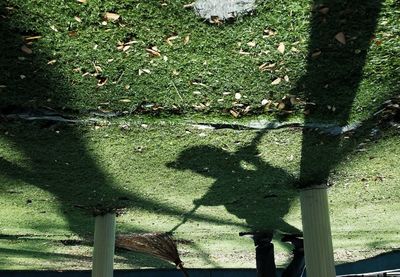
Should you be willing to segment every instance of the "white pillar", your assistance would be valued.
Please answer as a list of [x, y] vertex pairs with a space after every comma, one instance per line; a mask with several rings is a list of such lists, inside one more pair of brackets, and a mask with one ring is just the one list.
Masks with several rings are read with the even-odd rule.
[[112, 277], [113, 275], [114, 252], [115, 244], [115, 220], [116, 216], [115, 213], [110, 213], [103, 215], [99, 215], [95, 217], [95, 226], [94, 239], [93, 256], [92, 277]]
[[305, 258], [307, 277], [335, 277], [336, 275], [335, 270], [330, 222], [329, 213], [329, 206], [326, 186], [319, 187], [314, 187], [303, 189], [300, 193], [301, 210], [302, 218], [304, 242]]

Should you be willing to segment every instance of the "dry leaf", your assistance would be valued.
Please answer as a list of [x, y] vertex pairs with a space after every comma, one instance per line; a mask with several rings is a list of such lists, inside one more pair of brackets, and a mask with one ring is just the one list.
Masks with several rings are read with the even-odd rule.
[[325, 15], [329, 12], [329, 8], [327, 7], [323, 7], [319, 9], [319, 11], [320, 13]]
[[283, 42], [281, 42], [278, 47], [277, 49], [282, 55], [285, 51], [285, 46]]
[[265, 99], [264, 98], [261, 102], [261, 105], [264, 106], [270, 103], [272, 101]]
[[188, 44], [190, 39], [190, 37], [188, 34], [186, 37], [185, 35], [184, 41], [184, 45]]
[[107, 83], [108, 79], [109, 78], [103, 77], [101, 77], [98, 81], [97, 86], [99, 87], [103, 86]]
[[272, 70], [276, 65], [275, 63], [269, 64], [270, 63], [265, 63], [259, 66], [259, 68], [260, 71]]
[[148, 74], [152, 73], [151, 72], [150, 70], [146, 69], [140, 69], [139, 68], [138, 73], [139, 76], [145, 73]]
[[166, 39], [167, 45], [168, 43], [171, 47], [173, 45], [172, 42], [174, 40], [179, 38], [179, 36], [171, 36]]
[[256, 46], [256, 42], [254, 41], [250, 41], [252, 42], [248, 42], [247, 45], [250, 47], [255, 47]]
[[340, 32], [335, 35], [335, 39], [339, 42], [344, 45], [345, 43], [346, 45], [346, 41], [345, 34], [342, 32]]
[[194, 7], [195, 3], [196, 2], [191, 2], [193, 3], [185, 4], [183, 7], [187, 9]]
[[110, 21], [112, 22], [117, 21], [120, 17], [121, 16], [115, 13], [110, 12], [106, 12], [104, 16], [104, 19], [108, 20], [106, 21]]
[[230, 114], [236, 118], [239, 116], [239, 113], [233, 110], [230, 110]]
[[286, 82], [289, 82], [289, 78], [287, 74], [286, 76], [285, 74], [284, 79]]
[[124, 52], [125, 52], [132, 46], [130, 45], [126, 45], [124, 46], [123, 46], [121, 50]]
[[162, 56], [161, 55], [157, 48], [155, 47], [151, 47], [153, 48], [147, 48], [146, 51], [153, 56], [158, 57]]
[[235, 98], [236, 100], [240, 100], [242, 96], [241, 95], [240, 93], [235, 93]]
[[84, 4], [88, 1], [86, 0], [77, 0], [77, 2]]
[[42, 36], [38, 36], [40, 35], [36, 36], [32, 36], [24, 37], [25, 42], [26, 41], [30, 41], [35, 40], [42, 38]]
[[280, 77], [276, 78], [272, 83], [271, 81], [271, 85], [279, 85], [277, 84], [281, 83], [282, 79]]
[[57, 60], [54, 59], [47, 62], [48, 65], [52, 65], [56, 63]]
[[174, 76], [178, 76], [180, 73], [176, 70], [174, 69], [172, 72], [172, 73]]
[[285, 107], [285, 103], [283, 102], [279, 102], [278, 106], [276, 107], [280, 110], [283, 110]]
[[244, 55], [250, 55], [251, 53], [243, 51], [244, 50], [240, 49], [239, 54]]
[[25, 53], [30, 55], [31, 53], [32, 55], [33, 51], [25, 45], [24, 44], [21, 48], [21, 51]]
[[315, 50], [317, 51], [314, 51], [311, 55], [312, 58], [316, 58], [321, 55], [322, 52], [319, 50]]
[[272, 29], [266, 28], [268, 29], [264, 29], [263, 34], [265, 35], [263, 36], [264, 38], [274, 36], [276, 33], [276, 31]]
[[130, 99], [120, 99], [119, 102], [128, 103], [132, 102], [131, 101]]
[[80, 17], [76, 16], [74, 18], [77, 22], [81, 23], [82, 21]]

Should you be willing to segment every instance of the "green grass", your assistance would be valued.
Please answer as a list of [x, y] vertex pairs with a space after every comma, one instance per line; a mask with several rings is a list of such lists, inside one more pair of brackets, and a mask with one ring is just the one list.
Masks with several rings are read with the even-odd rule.
[[[111, 125], [100, 127], [90, 126], [72, 127], [57, 125], [48, 128], [44, 125], [6, 124], [1, 125], [0, 155], [1, 181], [0, 214], [0, 269], [65, 269], [90, 268], [91, 247], [90, 243], [93, 233], [93, 218], [75, 205], [89, 206], [99, 204], [126, 207], [125, 213], [116, 219], [118, 233], [135, 232], [163, 232], [171, 230], [187, 218], [174, 232], [176, 238], [189, 241], [178, 245], [187, 267], [254, 267], [253, 247], [250, 239], [238, 237], [238, 231], [254, 229], [272, 229], [283, 231], [302, 229], [295, 181], [298, 177], [303, 133], [295, 129], [272, 131], [259, 136], [253, 131], [217, 130], [199, 130], [188, 125], [155, 121], [145, 128], [132, 121], [129, 130], [121, 130], [119, 126], [124, 122], [112, 121]], [[365, 141], [357, 136], [342, 139], [341, 148], [337, 148], [334, 140], [325, 142], [321, 150], [331, 153], [326, 162], [337, 160], [337, 155], [341, 156], [341, 162], [331, 170], [330, 182], [334, 185], [330, 191], [332, 229], [337, 262], [346, 262], [374, 255], [398, 247], [399, 196], [398, 183], [400, 175], [396, 162], [400, 153], [397, 144], [398, 134], [387, 133], [377, 142], [369, 142], [359, 151], [359, 143]], [[169, 267], [166, 263], [141, 255], [117, 251], [116, 268]], [[289, 248], [277, 241], [277, 261], [281, 266], [289, 257]], [[64, 245], [61, 240], [84, 240], [83, 244]], [[311, 164], [316, 167], [322, 166], [320, 161]], [[199, 204], [194, 214], [189, 212]]]
[[[375, 120], [368, 120], [383, 101], [399, 93], [400, 52], [398, 19], [400, 5], [396, 0], [372, 1], [332, 1], [325, 5], [329, 10], [327, 14], [320, 13], [321, 1], [259, 1], [255, 13], [221, 25], [210, 25], [197, 18], [192, 10], [183, 9], [183, 1], [80, 1], [35, 1], [7, 0], [0, 3], [0, 112], [19, 111], [23, 108], [50, 108], [62, 113], [85, 115], [92, 110], [120, 112], [126, 118], [89, 125], [69, 126], [63, 124], [6, 122], [0, 117], [0, 269], [67, 269], [90, 268], [93, 221], [90, 211], [95, 207], [125, 207], [125, 213], [118, 218], [118, 233], [174, 231], [187, 267], [254, 267], [254, 251], [251, 240], [237, 237], [238, 231], [266, 229], [289, 232], [301, 229], [297, 187], [299, 179], [308, 181], [328, 179], [334, 186], [330, 189], [331, 212], [336, 261], [343, 262], [365, 258], [398, 247], [399, 196], [398, 133], [389, 131], [376, 143], [367, 128], [342, 137], [332, 137], [291, 129], [270, 131], [200, 130], [183, 123], [189, 121], [244, 123], [255, 118], [286, 120], [291, 119], [345, 124], [350, 121], [366, 120], [368, 126]], [[169, 267], [165, 263], [146, 256], [117, 250], [116, 268]], [[289, 248], [277, 240], [277, 264], [285, 264], [289, 257]], [[105, 22], [104, 15], [107, 11], [121, 15], [116, 22]], [[160, 57], [152, 57], [145, 49], [155, 46], [160, 52]], [[341, 44], [333, 37], [341, 31], [345, 34], [346, 44]], [[133, 42], [128, 50], [120, 51], [117, 44]], [[276, 64], [269, 70], [259, 71], [261, 64]], [[261, 106], [261, 100], [271, 100], [272, 106]], [[286, 45], [284, 54], [277, 50], [279, 43]], [[292, 103], [283, 97], [291, 95], [298, 99]], [[274, 35], [265, 36], [265, 29], [274, 30]], [[283, 79], [278, 85], [270, 84], [279, 77]], [[278, 103], [286, 105], [282, 112], [276, 107]], [[172, 36], [177, 36], [170, 44], [165, 41]], [[130, 128], [120, 128], [125, 122]]]
[[[192, 10], [184, 9], [182, 1], [168, 1], [163, 4], [159, 1], [108, 1], [89, 0], [84, 4], [74, 1], [31, 1], [7, 0], [0, 6], [1, 22], [0, 98], [1, 108], [12, 105], [36, 107], [47, 106], [74, 112], [100, 109], [138, 113], [155, 111], [148, 104], [163, 108], [155, 113], [201, 113], [230, 116], [230, 109], [244, 117], [246, 107], [251, 106], [251, 112], [273, 117], [277, 112], [265, 111], [260, 102], [265, 98], [277, 104], [286, 95], [295, 95], [304, 100], [316, 102], [318, 120], [342, 121], [347, 119], [358, 120], [367, 118], [377, 105], [398, 91], [399, 61], [394, 58], [400, 55], [398, 19], [398, 1], [383, 0], [381, 6], [374, 0], [365, 6], [364, 1], [335, 1], [328, 4], [329, 14], [311, 13], [310, 1], [259, 1], [254, 15], [240, 18], [235, 22], [218, 26], [210, 25], [197, 18]], [[120, 14], [120, 20], [102, 25], [105, 12], [114, 12]], [[137, 41], [125, 52], [117, 50], [118, 42]], [[151, 57], [145, 50], [153, 45], [158, 47], [162, 57]], [[342, 46], [333, 37], [339, 32], [344, 32], [348, 43]], [[298, 118], [302, 116], [304, 105], [297, 104], [290, 108]], [[273, 70], [261, 72], [258, 68], [262, 63], [275, 64]], [[41, 35], [40, 39], [25, 43], [22, 36]], [[287, 75], [290, 79], [275, 86], [270, 82]], [[309, 54], [319, 49], [323, 52], [317, 59], [308, 59]], [[265, 28], [275, 30], [275, 36], [263, 37]], [[277, 48], [282, 41], [287, 48], [284, 54], [278, 53]], [[30, 56], [19, 49], [26, 44], [33, 52]], [[172, 36], [179, 36], [169, 45], [165, 40]], [[98, 81], [107, 79], [107, 84], [98, 87]], [[233, 96], [239, 92], [242, 97], [238, 102]], [[327, 110], [327, 105], [335, 107], [336, 111]], [[139, 70], [150, 70], [139, 76]], [[248, 42], [255, 42], [255, 47], [249, 46]], [[240, 49], [249, 54], [239, 54]], [[81, 23], [73, 18], [79, 16]], [[185, 45], [185, 37], [190, 38]]]

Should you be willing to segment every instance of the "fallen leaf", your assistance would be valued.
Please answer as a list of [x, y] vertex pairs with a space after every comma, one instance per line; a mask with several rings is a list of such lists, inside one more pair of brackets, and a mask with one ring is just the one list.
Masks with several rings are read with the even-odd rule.
[[84, 4], [88, 1], [86, 0], [77, 0], [77, 2]]
[[30, 55], [31, 53], [32, 55], [33, 51], [25, 45], [24, 44], [21, 48], [21, 51], [25, 53]]
[[280, 77], [276, 78], [272, 83], [271, 81], [271, 85], [279, 85], [277, 84], [281, 83], [282, 79]]
[[263, 32], [264, 36], [263, 36], [264, 38], [274, 36], [276, 33], [276, 31], [272, 29], [266, 28]]
[[56, 63], [57, 60], [54, 59], [47, 62], [48, 65], [52, 65]]
[[112, 22], [117, 21], [120, 17], [121, 16], [115, 13], [110, 12], [106, 12], [104, 16], [104, 19], [108, 20], [106, 21], [110, 21]]
[[26, 41], [30, 41], [35, 40], [42, 38], [42, 36], [38, 36], [40, 35], [36, 36], [32, 36], [24, 37], [25, 42]]
[[147, 69], [140, 69], [139, 68], [138, 73], [139, 76], [145, 73], [147, 74], [151, 74], [151, 71]]
[[346, 44], [346, 40], [345, 35], [343, 32], [340, 32], [335, 35], [335, 39], [339, 42], [344, 45]]
[[281, 42], [278, 47], [277, 49], [282, 55], [285, 51], [285, 46], [283, 42]]
[[233, 110], [230, 110], [230, 114], [236, 118], [239, 116], [239, 113]]
[[172, 73], [174, 76], [178, 76], [180, 74], [177, 70], [173, 70]]
[[147, 48], [146, 51], [151, 55], [156, 57], [160, 57], [161, 55], [157, 48], [155, 47], [151, 47], [153, 48]]
[[317, 51], [314, 51], [311, 55], [312, 58], [316, 58], [321, 55], [322, 52], [319, 50], [315, 50]]
[[267, 99], [263, 99], [261, 102], [261, 105], [264, 106], [270, 103], [271, 101]]
[[286, 76], [285, 74], [284, 79], [286, 82], [289, 82], [289, 78], [287, 74]]
[[175, 36], [171, 36], [166, 39], [167, 45], [168, 43], [171, 47], [173, 45], [172, 42], [174, 40], [179, 38], [179, 36], [173, 35]]
[[240, 100], [242, 96], [241, 95], [240, 93], [235, 93], [235, 98], [236, 100]]
[[254, 41], [250, 41], [252, 42], [248, 42], [247, 45], [250, 47], [255, 47], [256, 46], [256, 42]]
[[183, 7], [187, 9], [194, 7], [195, 3], [196, 2], [191, 2], [193, 3], [185, 4]]
[[276, 107], [280, 110], [283, 110], [285, 107], [285, 103], [283, 102], [279, 102], [278, 106]]
[[184, 45], [188, 44], [190, 39], [190, 37], [188, 34], [186, 37], [185, 35], [184, 41]]
[[240, 49], [239, 54], [244, 55], [250, 55], [251, 53], [243, 51], [244, 50]]
[[329, 8], [327, 7], [323, 7], [319, 9], [319, 11], [320, 13], [325, 15], [329, 12]]
[[128, 103], [132, 102], [131, 101], [130, 99], [120, 99], [119, 102]]
[[264, 63], [259, 66], [259, 70], [262, 71], [271, 70], [277, 65], [274, 63], [270, 63], [266, 62], [268, 63]]
[[121, 50], [124, 52], [125, 52], [132, 46], [130, 45], [126, 45], [124, 46], [123, 46]]
[[104, 77], [100, 77], [97, 84], [98, 87], [104, 86], [107, 82], [108, 80], [108, 78]]
[[74, 18], [77, 22], [81, 23], [82, 21], [80, 17], [76, 16]]

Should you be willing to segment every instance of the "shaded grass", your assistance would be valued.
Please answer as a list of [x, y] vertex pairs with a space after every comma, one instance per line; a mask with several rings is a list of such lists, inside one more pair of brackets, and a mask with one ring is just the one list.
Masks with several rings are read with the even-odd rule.
[[[10, 269], [19, 261], [24, 261], [18, 268], [35, 269], [90, 268], [90, 247], [83, 245], [63, 245], [59, 240], [76, 238], [90, 240], [93, 232], [93, 217], [73, 206], [108, 202], [125, 206], [127, 212], [118, 218], [118, 232], [163, 232], [171, 230], [186, 218], [186, 222], [174, 231], [176, 238], [190, 241], [179, 245], [185, 262], [190, 267], [254, 267], [252, 242], [238, 236], [238, 232], [251, 229], [270, 228], [289, 231], [293, 228], [301, 228], [299, 206], [296, 189], [290, 183], [298, 177], [301, 147], [301, 131], [295, 129], [274, 131], [263, 134], [256, 145], [252, 147], [257, 134], [251, 131], [215, 130], [198, 130], [189, 126], [154, 122], [145, 128], [132, 122], [129, 130], [120, 130], [118, 121], [109, 126], [71, 128], [63, 126], [40, 128], [36, 125], [3, 124], [0, 131], [8, 133], [0, 141], [1, 172], [0, 231], [3, 235], [29, 235], [32, 239], [0, 238], [2, 256], [0, 267]], [[334, 168], [329, 181], [334, 185], [330, 191], [332, 226], [337, 261], [353, 260], [398, 247], [398, 205], [400, 196], [397, 184], [400, 173], [396, 167], [398, 157], [397, 136], [387, 134], [378, 143], [368, 142], [361, 151], [350, 151], [343, 163]], [[117, 268], [138, 267], [164, 267], [168, 265], [141, 256], [117, 252]], [[288, 257], [288, 247], [277, 243], [278, 264], [284, 263]], [[25, 169], [25, 175], [14, 175], [5, 166], [4, 161]], [[355, 136], [342, 141], [351, 150], [360, 143]], [[105, 183], [94, 194], [90, 185], [97, 179]], [[339, 154], [331, 151], [328, 140], [324, 151], [333, 155]], [[78, 142], [74, 133], [78, 130], [81, 136]], [[27, 144], [32, 150], [28, 153], [22, 144]], [[201, 204], [193, 214], [189, 213], [197, 204]], [[80, 149], [84, 146], [87, 152], [84, 156]], [[196, 153], [195, 149], [212, 150]], [[184, 158], [193, 164], [179, 162]], [[185, 153], [197, 154], [185, 158]], [[312, 161], [317, 168], [320, 161]], [[350, 258], [342, 253], [352, 253]], [[338, 151], [335, 143], [332, 151]], [[118, 195], [123, 196], [125, 200], [118, 199]]]
[[[308, 49], [310, 33], [310, 21], [314, 16], [308, 1], [260, 1], [254, 15], [241, 18], [233, 24], [210, 26], [198, 19], [191, 10], [184, 9], [182, 1], [170, 1], [163, 4], [158, 1], [103, 1], [91, 0], [86, 3], [59, 1], [30, 1], [8, 0], [2, 6], [2, 17], [1, 73], [1, 105], [44, 106], [77, 111], [96, 109], [125, 111], [140, 110], [143, 104], [154, 104], [172, 112], [227, 114], [237, 104], [242, 104], [262, 113], [261, 102], [265, 98], [277, 103], [284, 95], [293, 94], [304, 97], [304, 93], [297, 83], [305, 73], [307, 57], [314, 49]], [[363, 56], [367, 51], [366, 64], [353, 106], [351, 120], [365, 119], [378, 104], [398, 90], [399, 60], [392, 57], [399, 56], [398, 29], [396, 22], [398, 15], [398, 2], [390, 0], [382, 1], [382, 7], [373, 40], [368, 47], [361, 49]], [[321, 31], [326, 32], [327, 44], [323, 46], [322, 53], [337, 53], [337, 59], [330, 59], [332, 76], [341, 74], [358, 62], [359, 45], [370, 40], [361, 33], [346, 33], [349, 42], [342, 47], [333, 38], [340, 30], [346, 20], [357, 18], [352, 27], [362, 27], [368, 20], [368, 16], [345, 1], [335, 1], [328, 5], [330, 9], [325, 27], [321, 22]], [[350, 76], [328, 84], [342, 95], [353, 93], [352, 80]], [[20, 51], [22, 44], [21, 35], [42, 35], [29, 46], [33, 51], [33, 55], [27, 55]], [[115, 12], [121, 16], [119, 21], [102, 25], [104, 12]], [[118, 42], [126, 42], [137, 41], [125, 53], [117, 49]], [[144, 49], [157, 45], [162, 57], [151, 57]], [[257, 67], [264, 63], [276, 64], [273, 70], [261, 72]], [[287, 75], [290, 81], [274, 86], [270, 82]], [[331, 104], [321, 101], [318, 115], [329, 112], [324, 106]], [[263, 38], [264, 29], [273, 29], [277, 35]], [[286, 50], [283, 55], [276, 50], [280, 42], [286, 43]], [[316, 82], [323, 81], [326, 76], [312, 75]], [[170, 46], [166, 41], [167, 37], [178, 36]], [[302, 116], [301, 106], [295, 108], [296, 116]], [[142, 69], [149, 69], [151, 74], [137, 74]], [[104, 86], [97, 86], [98, 81], [108, 79]], [[235, 100], [235, 92], [243, 96], [240, 101]], [[256, 46], [250, 47], [247, 42], [255, 42]], [[55, 64], [47, 65], [50, 60], [56, 60]], [[240, 49], [249, 55], [239, 55]], [[184, 43], [186, 36], [190, 38], [188, 44]], [[75, 15], [80, 18], [81, 22], [74, 20]]]

